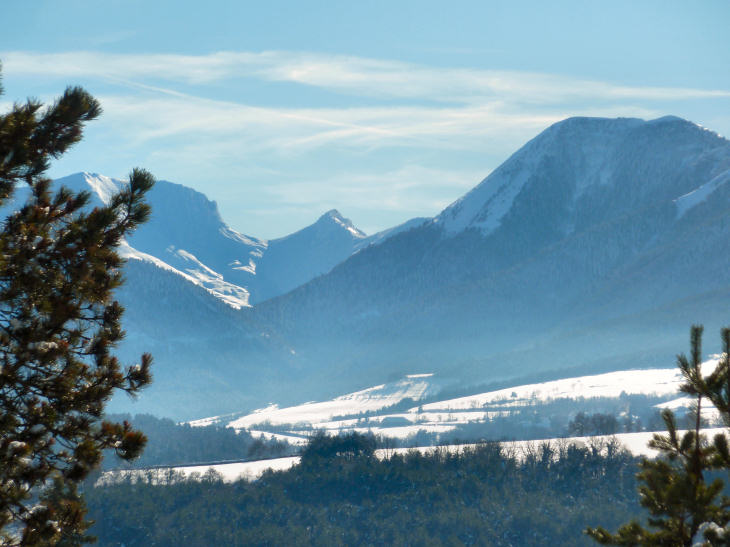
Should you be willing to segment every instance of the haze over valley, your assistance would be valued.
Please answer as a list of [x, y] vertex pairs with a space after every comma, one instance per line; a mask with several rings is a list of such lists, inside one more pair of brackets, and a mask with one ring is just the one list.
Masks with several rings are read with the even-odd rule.
[[[730, 173], [730, 144], [716, 133], [674, 116], [654, 120], [573, 118], [557, 123], [524, 145], [481, 183], [433, 218], [418, 218], [368, 237], [337, 211], [327, 211], [311, 225], [287, 237], [269, 241], [236, 232], [223, 221], [214, 202], [192, 189], [161, 180], [149, 196], [154, 216], [124, 246], [127, 282], [121, 293], [129, 319], [123, 352], [134, 355], [143, 348], [155, 354], [157, 382], [134, 403], [117, 397], [113, 409], [155, 413], [183, 420], [253, 409], [272, 403], [287, 405], [331, 397], [417, 373], [434, 373], [445, 389], [541, 377], [547, 380], [607, 371], [666, 366], [686, 338], [688, 322], [703, 322], [711, 333], [722, 324], [730, 293], [727, 214]], [[101, 175], [81, 173], [55, 181], [75, 189], [88, 189], [102, 202], [122, 183]]]

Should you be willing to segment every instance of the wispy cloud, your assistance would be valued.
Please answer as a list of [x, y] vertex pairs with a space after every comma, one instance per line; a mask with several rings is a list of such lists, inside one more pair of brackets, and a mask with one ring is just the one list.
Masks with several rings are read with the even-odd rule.
[[324, 147], [369, 149], [398, 146], [434, 148], [441, 149], [483, 147], [483, 139], [498, 139], [504, 144], [497, 147], [512, 147], [528, 136], [569, 115], [618, 115], [651, 116], [657, 113], [647, 108], [614, 106], [572, 111], [559, 109], [536, 111], [513, 109], [502, 104], [468, 105], [449, 107], [412, 106], [301, 109], [260, 107], [188, 96], [147, 98], [120, 96], [100, 96], [101, 101], [106, 113], [104, 123], [113, 125], [121, 139], [126, 139], [130, 145], [153, 145], [169, 139], [184, 137], [198, 143], [212, 138], [218, 147], [241, 146], [239, 154], [267, 152], [281, 154], [300, 154]]
[[[99, 96], [106, 112], [104, 123], [113, 123], [120, 136], [133, 146], [179, 137], [232, 139], [258, 152], [265, 149], [286, 154], [304, 152], [327, 146], [348, 147], [414, 146], [463, 147], [466, 140], [476, 137], [498, 138], [512, 147], [519, 140], [569, 115], [622, 115], [649, 116], [663, 111], [646, 103], [691, 99], [730, 98], [730, 91], [656, 87], [634, 87], [545, 74], [429, 67], [394, 61], [334, 55], [274, 51], [270, 52], [221, 52], [204, 55], [127, 55], [93, 52], [43, 53], [19, 52], [0, 53], [6, 74], [56, 76], [67, 81], [77, 78], [105, 80], [118, 92]], [[370, 106], [355, 106], [292, 108], [254, 105], [242, 101], [220, 100], [205, 85], [244, 77], [258, 80], [295, 83], [372, 99]], [[197, 84], [195, 91], [183, 90], [184, 84]], [[378, 99], [404, 99], [395, 105]]]
[[386, 218], [399, 218], [403, 220], [417, 216], [431, 216], [436, 214], [480, 181], [486, 173], [482, 170], [433, 168], [415, 164], [408, 164], [396, 169], [381, 171], [374, 169], [351, 173], [337, 173], [322, 178], [295, 177], [273, 186], [268, 187], [266, 191], [277, 205], [275, 209], [259, 209], [250, 213], [259, 216], [280, 216], [284, 210], [287, 215], [302, 218], [302, 224], [313, 221], [317, 214], [334, 207], [341, 208], [342, 212], [350, 216], [359, 228], [370, 234], [374, 233], [397, 222], [384, 223], [378, 218], [374, 218], [372, 212], [376, 211]]
[[499, 99], [537, 104], [566, 102], [585, 98], [608, 100], [631, 98], [661, 100], [677, 100], [695, 98], [730, 97], [730, 90], [709, 90], [685, 88], [617, 85], [609, 83], [540, 73], [470, 69], [436, 68], [391, 61], [383, 61], [351, 57], [288, 56], [276, 54], [276, 61], [260, 69], [260, 74], [273, 80], [294, 82], [353, 93], [408, 98], [417, 98], [451, 102], [469, 102]]
[[[61, 161], [66, 172], [91, 168], [118, 175], [127, 171], [131, 160], [154, 170], [159, 176], [196, 186], [221, 202], [221, 209], [234, 226], [260, 236], [283, 235], [311, 220], [312, 214], [335, 206], [354, 216], [391, 215], [362, 225], [369, 231], [385, 228], [413, 216], [432, 215], [459, 196], [527, 140], [556, 121], [575, 115], [652, 117], [677, 112], [674, 107], [684, 101], [706, 102], [712, 99], [728, 105], [730, 90], [625, 85], [552, 74], [427, 66], [390, 60], [295, 52], [221, 52], [204, 55], [130, 55], [88, 52], [0, 52], [6, 78], [36, 77], [55, 86], [80, 81], [94, 88], [106, 114], [93, 124], [94, 142], [80, 148], [78, 165], [68, 158]], [[274, 211], [288, 211], [276, 234], [260, 231], [247, 221]], [[269, 89], [295, 94], [302, 91], [306, 85], [306, 100], [291, 101], [300, 107], [281, 106], [287, 97], [269, 100]]]
[[[425, 167], [420, 165], [406, 165], [399, 168], [383, 172], [377, 171], [344, 174], [323, 178], [294, 180], [270, 188], [269, 192], [275, 195], [284, 203], [291, 205], [319, 206], [339, 202], [345, 203], [356, 201], [364, 208], [380, 207], [392, 210], [401, 210], [409, 208], [416, 210], [431, 210], [434, 214], [454, 200], [452, 196], [460, 194], [477, 184], [486, 174], [481, 170], [449, 170]], [[329, 199], [324, 203], [318, 198], [326, 192]]]
[[278, 51], [263, 52], [219, 52], [206, 55], [140, 54], [116, 54], [93, 52], [40, 53], [20, 52], [0, 52], [7, 71], [19, 74], [37, 74], [70, 77], [98, 77], [123, 80], [150, 78], [189, 83], [207, 83], [235, 78], [253, 78], [271, 81], [292, 82], [357, 95], [453, 102], [467, 102], [502, 99], [535, 104], [556, 103], [589, 98], [595, 100], [637, 99], [650, 100], [675, 100], [730, 97], [730, 90], [713, 90], [678, 87], [630, 86], [557, 75], [526, 72], [432, 67], [396, 61], [347, 56]]

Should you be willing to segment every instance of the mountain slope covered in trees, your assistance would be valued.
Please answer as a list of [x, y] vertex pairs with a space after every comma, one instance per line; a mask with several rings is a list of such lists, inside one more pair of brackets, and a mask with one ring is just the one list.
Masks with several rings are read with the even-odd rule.
[[[272, 401], [285, 404], [328, 398], [414, 373], [437, 372], [447, 385], [464, 386], [554, 373], [558, 377], [632, 368], [667, 366], [684, 340], [688, 323], [704, 323], [710, 332], [725, 323], [730, 296], [730, 183], [730, 142], [682, 118], [666, 117], [655, 120], [574, 118], [555, 124], [522, 147], [475, 188], [432, 219], [418, 219], [368, 238], [333, 210], [297, 234], [269, 242], [237, 233], [222, 222], [213, 203], [199, 193], [171, 183], [159, 183], [152, 194], [153, 220], [128, 242], [127, 284], [120, 294], [128, 316], [125, 356], [149, 350], [155, 355], [155, 384], [131, 407], [125, 399], [114, 400], [115, 411], [148, 412], [186, 419], [256, 408]], [[59, 182], [90, 185], [100, 200], [116, 182], [82, 173]]]
[[356, 254], [328, 274], [284, 296], [260, 304], [256, 316], [278, 326], [301, 354], [315, 355], [330, 365], [325, 372], [342, 379], [435, 369], [461, 382], [580, 367], [582, 372], [667, 364], [685, 337], [688, 322], [696, 321], [717, 329], [725, 320], [730, 297], [730, 256], [726, 251], [730, 233], [730, 142], [688, 121], [668, 116], [657, 120], [572, 118], [556, 124], [525, 145], [478, 186], [431, 221]]

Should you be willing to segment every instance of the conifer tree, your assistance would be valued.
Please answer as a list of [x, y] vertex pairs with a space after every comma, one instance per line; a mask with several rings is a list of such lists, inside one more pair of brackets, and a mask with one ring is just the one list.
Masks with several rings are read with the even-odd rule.
[[133, 169], [127, 186], [105, 205], [88, 211], [89, 194], [61, 188], [52, 193], [51, 180], [43, 176], [51, 161], [81, 139], [83, 125], [101, 114], [99, 103], [80, 87], [69, 87], [57, 101], [46, 108], [36, 99], [17, 104], [0, 117], [0, 206], [7, 205], [16, 187], [27, 185], [31, 196], [0, 224], [0, 545], [31, 545], [78, 544], [86, 541], [83, 502], [76, 493], [76, 486], [100, 462], [103, 450], [112, 448], [124, 459], [138, 455], [147, 439], [127, 423], [114, 423], [103, 420], [104, 405], [117, 389], [133, 395], [151, 381], [149, 355], [143, 355], [139, 363], [124, 367], [111, 352], [124, 335], [120, 323], [123, 309], [111, 296], [122, 281], [123, 260], [116, 251], [121, 239], [147, 218], [150, 211], [143, 198], [154, 182], [149, 172]]
[[722, 329], [724, 353], [714, 372], [704, 377], [701, 368], [701, 343], [703, 327], [693, 326], [690, 334], [691, 356], [678, 355], [677, 362], [685, 381], [680, 390], [695, 398], [693, 428], [680, 435], [673, 412], [667, 409], [661, 413], [668, 431], [666, 435], [655, 434], [648, 446], [659, 451], [659, 458], [642, 460], [637, 477], [642, 484], [639, 488], [640, 502], [649, 512], [647, 528], [635, 520], [620, 527], [615, 535], [602, 528], [585, 530], [588, 535], [601, 544], [643, 546], [730, 545], [730, 499], [723, 494], [724, 485], [721, 479], [707, 476], [711, 471], [719, 469], [730, 470], [730, 452], [726, 435], [721, 433], [716, 435], [711, 443], [701, 431], [701, 413], [704, 399], [709, 399], [718, 409], [726, 424], [730, 426], [730, 329]]

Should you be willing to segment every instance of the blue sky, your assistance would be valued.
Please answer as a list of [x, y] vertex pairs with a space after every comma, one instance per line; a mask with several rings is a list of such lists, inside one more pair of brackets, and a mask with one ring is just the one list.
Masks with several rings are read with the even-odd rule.
[[730, 1], [498, 2], [488, 1], [230, 2], [4, 0], [0, 46], [5, 94], [0, 100], [1, 107], [31, 95], [49, 101], [69, 84], [81, 84], [101, 100], [105, 115], [88, 126], [85, 140], [52, 167], [52, 177], [85, 170], [122, 178], [134, 166], [146, 167], [160, 178], [194, 187], [218, 202], [223, 218], [234, 228], [263, 239], [285, 235], [312, 222], [323, 212], [336, 207], [368, 234], [418, 216], [432, 216], [472, 187], [520, 146], [555, 121], [574, 115], [656, 117], [677, 114], [727, 136], [730, 128]]

